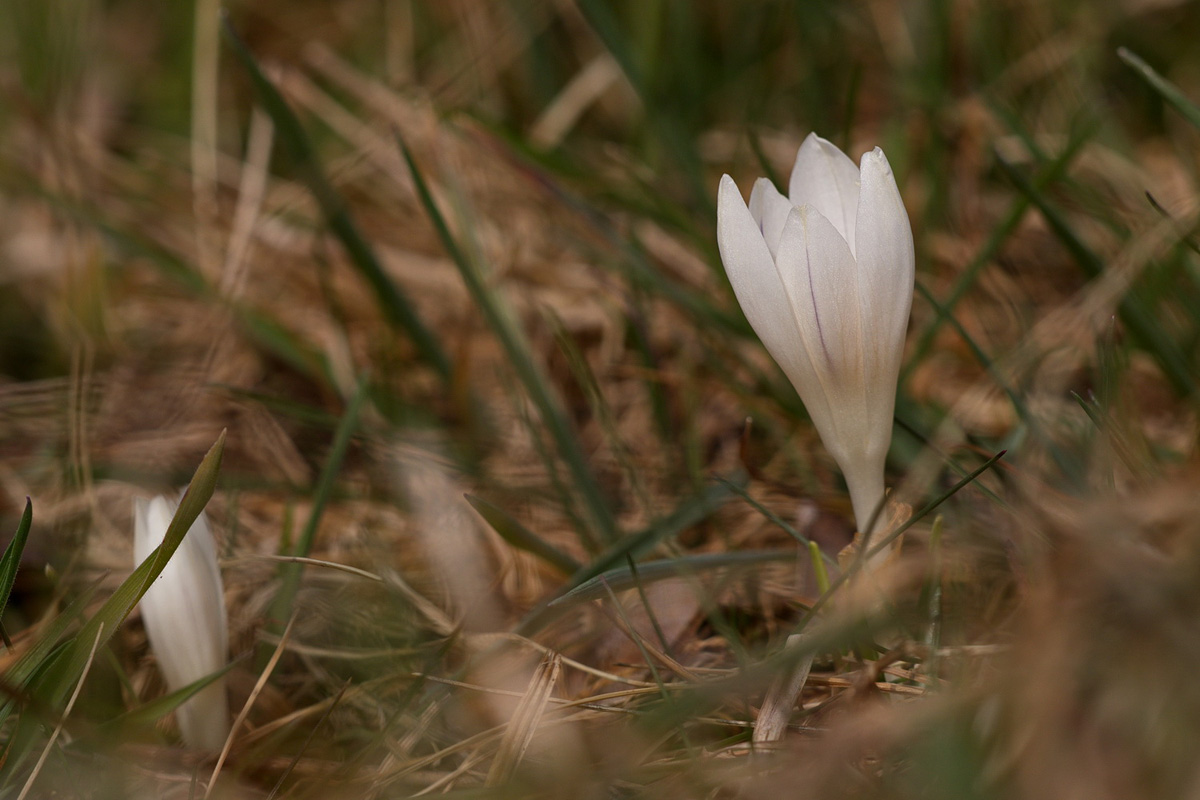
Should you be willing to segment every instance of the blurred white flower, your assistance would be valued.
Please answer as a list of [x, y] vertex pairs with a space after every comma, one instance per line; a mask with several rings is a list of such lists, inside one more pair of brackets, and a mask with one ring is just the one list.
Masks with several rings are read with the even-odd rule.
[[[227, 663], [227, 619], [215, 544], [205, 515], [201, 513], [160, 575], [139, 602], [149, 641], [169, 689], [175, 691], [225, 667]], [[223, 747], [230, 728], [225, 679], [221, 677], [177, 708], [176, 714], [184, 742], [191, 747], [218, 750]], [[177, 507], [177, 501], [158, 496], [149, 501], [139, 498], [135, 500], [135, 529], [134, 552], [135, 564], [140, 564], [161, 544]]]
[[747, 207], [734, 181], [726, 174], [721, 180], [718, 201], [718, 242], [722, 260], [739, 302], [756, 333], [795, 386], [828, 450], [834, 456], [846, 479], [858, 528], [863, 533], [884, 496], [884, 465], [891, 438], [896, 386], [914, 288], [914, 249], [910, 223], [888, 161], [879, 147], [861, 156], [861, 169], [831, 143], [811, 133], [799, 149], [786, 198], [766, 178], [756, 181]]

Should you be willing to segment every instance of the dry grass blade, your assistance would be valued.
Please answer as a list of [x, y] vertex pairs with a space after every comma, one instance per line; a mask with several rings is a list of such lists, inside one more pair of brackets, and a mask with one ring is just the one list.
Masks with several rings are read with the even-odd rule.
[[294, 614], [281, 636], [280, 640], [271, 657], [262, 671], [254, 687], [238, 715], [233, 723], [228, 737], [211, 775], [204, 796], [205, 800], [211, 796], [221, 771], [230, 752], [238, 730], [244, 723], [256, 701], [262, 692], [285, 650], [295, 622]]
[[548, 701], [558, 679], [561, 669], [561, 658], [555, 653], [550, 653], [540, 662], [505, 732], [488, 774], [485, 785], [493, 787], [507, 783], [517, 769], [537, 731]]

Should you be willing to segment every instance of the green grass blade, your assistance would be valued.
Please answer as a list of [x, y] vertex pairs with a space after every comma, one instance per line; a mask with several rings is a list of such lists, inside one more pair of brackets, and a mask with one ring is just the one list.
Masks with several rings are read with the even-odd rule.
[[1138, 56], [1123, 46], [1117, 49], [1117, 56], [1131, 68], [1166, 102], [1177, 110], [1187, 120], [1193, 125], [1200, 128], [1200, 107], [1185, 95], [1172, 83], [1165, 78]]
[[672, 538], [702, 521], [722, 506], [734, 494], [729, 485], [740, 486], [746, 479], [742, 475], [737, 481], [716, 483], [681, 504], [674, 512], [639, 532], [626, 537], [602, 554], [572, 577], [571, 585], [576, 586], [624, 562], [628, 556], [637, 557], [644, 554], [659, 543]]
[[473, 299], [503, 347], [514, 370], [539, 412], [572, 476], [591, 517], [590, 521], [603, 542], [613, 542], [617, 536], [617, 525], [604, 495], [588, 464], [583, 448], [570, 424], [558, 398], [548, 380], [531, 355], [523, 334], [507, 309], [454, 238], [430, 191], [424, 176], [404, 141], [400, 139], [399, 144], [411, 173], [421, 202], [432, 222], [445, 250], [457, 267]]
[[[32, 525], [32, 503], [28, 497], [26, 505], [13, 538], [0, 558], [0, 617], [7, 606], [20, 564], [20, 560]], [[0, 622], [0, 633], [7, 648], [12, 650], [12, 643]]]
[[263, 73], [254, 56], [226, 19], [224, 26], [225, 38], [236, 56], [248, 72], [262, 105], [274, 123], [278, 138], [298, 175], [319, 205], [329, 227], [345, 249], [352, 262], [372, 288], [382, 311], [389, 323], [404, 330], [411, 339], [423, 358], [436, 369], [443, 378], [450, 378], [451, 365], [439, 341], [422, 321], [408, 298], [387, 274], [373, 249], [360, 231], [344, 201], [324, 174], [317, 156], [298, 118], [276, 87]]
[[795, 560], [796, 554], [794, 550], [759, 551], [697, 554], [639, 563], [634, 567], [626, 566], [608, 570], [586, 581], [550, 602], [551, 607], [575, 604], [605, 597], [608, 590], [619, 591], [635, 587], [637, 583], [648, 584], [674, 577], [690, 577], [702, 572], [733, 567], [745, 567], [780, 561]]
[[143, 727], [151, 725], [177, 708], [205, 688], [226, 675], [239, 663], [234, 661], [219, 670], [175, 691], [139, 706], [103, 723], [95, 730], [96, 739], [120, 735], [130, 727]]
[[[590, 580], [625, 563], [628, 558], [641, 556], [660, 543], [703, 521], [721, 507], [735, 493], [733, 487], [744, 485], [746, 478], [743, 474], [737, 481], [721, 480], [686, 500], [672, 513], [638, 532], [625, 537], [572, 575], [558, 595], [562, 595]], [[516, 629], [519, 634], [528, 635], [536, 631], [560, 612], [552, 608], [553, 598], [540, 604], [528, 613]]]
[[[812, 540], [807, 537], [772, 511], [764, 506], [751, 496], [742, 485], [736, 485], [729, 483], [729, 488], [743, 500], [765, 518], [806, 547], [813, 544]], [[836, 566], [836, 560], [830, 555], [822, 554], [823, 559]]]
[[[40, 669], [47, 665], [47, 661], [54, 652], [69, 629], [82, 615], [96, 593], [98, 586], [94, 585], [83, 592], [64, 609], [62, 613], [49, 622], [31, 647], [22, 654], [13, 665], [4, 672], [2, 681], [6, 686], [23, 689]], [[5, 722], [15, 707], [14, 701], [9, 699], [0, 708], [0, 725]]]
[[480, 516], [509, 544], [536, 556], [566, 575], [570, 575], [582, 568], [581, 564], [531, 531], [503, 510], [477, 496], [466, 494], [465, 498]]

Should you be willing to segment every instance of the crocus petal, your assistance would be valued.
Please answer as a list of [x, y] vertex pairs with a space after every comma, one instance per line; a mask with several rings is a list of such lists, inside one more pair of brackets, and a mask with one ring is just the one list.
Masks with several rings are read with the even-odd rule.
[[865, 404], [859, 312], [857, 266], [847, 244], [830, 221], [816, 209], [806, 205], [794, 209], [789, 216], [782, 235], [777, 266], [792, 307], [802, 346], [814, 368], [815, 381], [804, 376], [790, 374], [823, 440], [840, 463], [839, 451], [855, 453], [868, 434], [862, 424]]
[[915, 259], [911, 226], [891, 168], [882, 150], [878, 148], [862, 157], [856, 252], [860, 277], [859, 297], [864, 329], [864, 369], [878, 389], [868, 394], [868, 423], [875, 432], [869, 443], [866, 461], [879, 463], [875, 473], [858, 478], [861, 488], [856, 498], [850, 474], [847, 479], [860, 528], [864, 527], [883, 496], [882, 473], [891, 434], [896, 388], [913, 295]]
[[[139, 603], [149, 640], [170, 691], [176, 691], [223, 668], [227, 662], [227, 621], [215, 544], [205, 516], [201, 514], [186, 535], [171, 559]], [[183, 740], [190, 746], [214, 750], [223, 747], [230, 726], [224, 678], [207, 686], [176, 710]], [[161, 496], [148, 501], [135, 499], [134, 559], [139, 565], [162, 543], [177, 505]]]
[[765, 178], [760, 178], [754, 183], [749, 202], [749, 209], [752, 217], [758, 224], [773, 259], [777, 258], [779, 241], [786, 221], [793, 208], [792, 203], [777, 190], [771, 181]]
[[[888, 161], [882, 151], [878, 148], [862, 157], [862, 191], [860, 197], [857, 256], [861, 278], [860, 301], [863, 319], [870, 322], [864, 338], [866, 369], [882, 385], [894, 387], [898, 375], [913, 294], [915, 263], [913, 241], [909, 220]], [[894, 406], [894, 390], [879, 393], [873, 414], [877, 427], [890, 429]]]
[[796, 347], [796, 323], [781, 280], [761, 230], [751, 214], [732, 178], [725, 174], [721, 180], [718, 195], [717, 239], [722, 260], [733, 289], [747, 319], [772, 356], [789, 377], [812, 372], [805, 354]]
[[833, 144], [811, 133], [800, 146], [789, 182], [789, 197], [792, 204], [798, 206], [807, 204], [817, 209], [831, 222], [847, 243], [852, 253], [856, 253], [856, 219], [859, 203], [859, 169], [852, 160]]
[[915, 269], [914, 245], [908, 216], [889, 163], [880, 148], [862, 156], [862, 188], [859, 202], [856, 255], [863, 281], [860, 292], [864, 318], [872, 321], [873, 339], [880, 343], [876, 355], [898, 364], [911, 309]]

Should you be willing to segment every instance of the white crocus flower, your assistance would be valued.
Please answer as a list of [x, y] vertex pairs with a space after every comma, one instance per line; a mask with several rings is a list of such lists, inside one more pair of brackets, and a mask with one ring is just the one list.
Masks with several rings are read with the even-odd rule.
[[863, 533], [884, 497], [884, 465], [890, 443], [897, 380], [914, 287], [914, 249], [910, 223], [888, 161], [879, 147], [861, 157], [861, 170], [833, 144], [811, 133], [801, 145], [790, 179], [789, 197], [782, 196], [767, 178], [756, 181], [747, 207], [734, 181], [726, 174], [721, 180], [718, 201], [718, 242], [722, 260], [739, 302], [756, 333], [797, 389], [821, 438], [844, 472], [858, 528]]
[[[215, 543], [205, 516], [201, 513], [158, 578], [143, 596], [140, 606], [149, 641], [170, 690], [175, 691], [224, 668], [227, 663], [227, 620]], [[222, 748], [230, 729], [225, 680], [221, 677], [177, 708], [176, 713], [183, 740], [189, 746], [213, 750]], [[177, 507], [177, 501], [158, 496], [149, 501], [139, 498], [135, 500], [135, 529], [134, 552], [135, 564], [140, 564], [161, 544]]]

